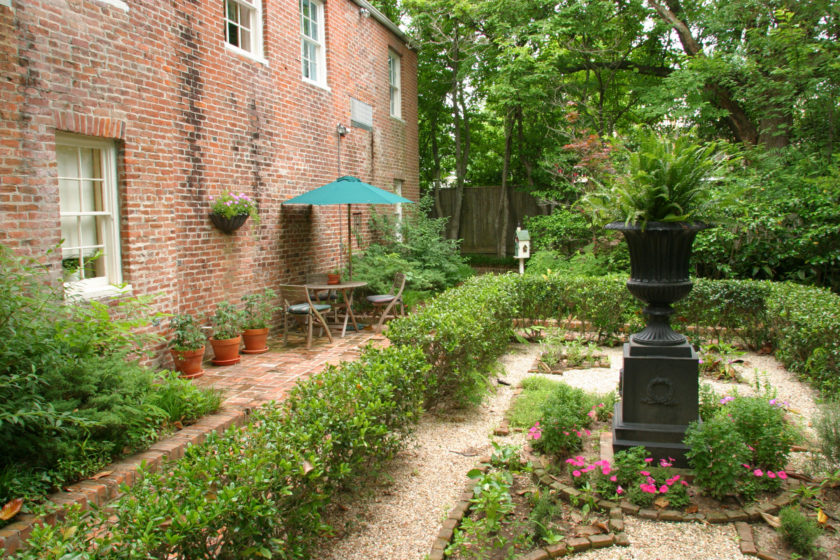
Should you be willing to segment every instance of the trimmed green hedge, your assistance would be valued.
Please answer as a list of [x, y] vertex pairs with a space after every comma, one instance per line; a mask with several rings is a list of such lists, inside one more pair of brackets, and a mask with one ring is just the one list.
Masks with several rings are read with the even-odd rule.
[[[73, 512], [62, 525], [34, 527], [27, 549], [13, 556], [18, 559], [55, 558], [252, 558], [257, 557], [308, 558], [308, 544], [326, 529], [320, 517], [334, 492], [376, 469], [400, 448], [419, 417], [428, 368], [419, 349], [394, 347], [384, 350], [366, 349], [358, 361], [329, 368], [296, 386], [284, 403], [259, 409], [245, 428], [232, 428], [221, 435], [211, 434], [203, 444], [190, 447], [169, 473], [148, 473], [134, 487], [122, 489], [126, 494], [105, 510], [89, 513]], [[112, 515], [119, 530], [105, 531]]]
[[[740, 342], [753, 349], [769, 346], [775, 349], [776, 357], [790, 370], [798, 373], [831, 398], [840, 398], [840, 296], [825, 289], [784, 282], [740, 280], [714, 280], [694, 279], [694, 288], [687, 298], [675, 305], [673, 322], [676, 329], [685, 332], [691, 327], [704, 329], [724, 340]], [[522, 318], [531, 320], [553, 318], [562, 323], [572, 317], [582, 321], [581, 328], [598, 333], [601, 339], [620, 336], [627, 323], [631, 333], [642, 326], [641, 305], [624, 287], [626, 276], [587, 277], [547, 276], [532, 275], [522, 277], [515, 283]]]
[[511, 275], [498, 276], [486, 275], [468, 279], [465, 283], [440, 294], [416, 312], [391, 322], [386, 335], [396, 346], [421, 348], [431, 366], [431, 373], [426, 387], [425, 402], [427, 408], [458, 406], [480, 401], [484, 394], [491, 364], [505, 351], [512, 335], [512, 321], [519, 313], [513, 289], [517, 276]]

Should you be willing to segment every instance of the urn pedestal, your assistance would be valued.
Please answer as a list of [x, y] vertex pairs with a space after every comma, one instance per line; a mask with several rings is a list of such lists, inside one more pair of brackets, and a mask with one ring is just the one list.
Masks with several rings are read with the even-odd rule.
[[620, 401], [616, 404], [613, 429], [613, 448], [617, 451], [644, 445], [655, 459], [672, 458], [676, 466], [687, 466], [685, 455], [687, 448], [682, 442], [689, 423], [699, 419], [699, 360], [695, 351], [683, 335], [675, 332], [670, 326], [671, 304], [684, 298], [692, 288], [688, 270], [692, 243], [697, 233], [709, 226], [699, 223], [663, 223], [649, 222], [643, 229], [640, 225], [614, 222], [606, 228], [622, 232], [628, 244], [631, 261], [631, 277], [627, 284], [628, 290], [638, 299], [647, 304], [643, 311], [647, 321], [645, 329], [631, 336], [630, 341], [624, 345], [624, 366], [621, 372]]

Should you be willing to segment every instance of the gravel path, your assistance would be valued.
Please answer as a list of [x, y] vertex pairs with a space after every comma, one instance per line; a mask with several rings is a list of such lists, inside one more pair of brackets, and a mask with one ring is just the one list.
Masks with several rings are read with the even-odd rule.
[[[429, 551], [439, 529], [466, 484], [465, 473], [475, 466], [478, 458], [491, 452], [492, 431], [501, 421], [513, 395], [513, 388], [526, 376], [540, 349], [538, 345], [517, 345], [500, 360], [505, 372], [499, 375], [511, 386], [499, 385], [496, 392], [475, 410], [446, 418], [425, 416], [418, 427], [414, 444], [400, 454], [366, 491], [341, 497], [327, 520], [336, 530], [336, 536], [323, 544], [312, 557], [327, 560], [422, 560]], [[723, 560], [748, 558], [740, 553], [733, 525], [711, 525], [654, 522], [628, 517], [625, 527], [632, 546], [625, 548], [615, 547], [587, 552], [573, 557], [580, 560], [694, 560], [698, 558], [713, 558]], [[816, 410], [813, 390], [799, 382], [771, 357], [748, 355], [740, 369], [746, 381], [752, 381], [754, 368], [777, 390], [778, 397], [789, 402], [791, 407], [802, 415], [803, 425], [808, 425]], [[611, 361], [610, 369], [571, 370], [561, 376], [565, 382], [594, 392], [603, 393], [616, 390], [622, 356], [621, 348], [605, 350]], [[521, 445], [525, 435], [515, 433], [496, 440]], [[726, 395], [736, 384], [715, 382], [715, 390]], [[752, 394], [752, 387], [737, 383], [738, 394]]]

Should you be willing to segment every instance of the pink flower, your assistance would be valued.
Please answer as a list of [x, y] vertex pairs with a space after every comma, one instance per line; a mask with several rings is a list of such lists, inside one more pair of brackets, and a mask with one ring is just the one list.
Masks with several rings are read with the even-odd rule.
[[767, 471], [766, 476], [767, 474], [767, 477], [772, 479], [776, 478], [776, 474], [772, 471]]
[[586, 414], [590, 417], [594, 419], [596, 417], [596, 413], [595, 410], [591, 410]]
[[689, 486], [689, 485], [685, 480], [681, 480], [680, 483], [684, 486]]
[[667, 493], [667, 492], [669, 488], [667, 485], [663, 485], [659, 488], [659, 492], [662, 493]]
[[598, 406], [599, 408], [603, 408], [605, 406], [604, 403], [599, 403]]
[[779, 471], [775, 474], [781, 479], [784, 480], [788, 478], [788, 476], [785, 471]]
[[568, 436], [569, 434], [569, 432], [567, 431], [562, 432], [564, 433], [564, 435]]
[[757, 468], [757, 469], [754, 470], [753, 473], [756, 477], [759, 477], [763, 476], [763, 472], [762, 470]]
[[650, 472], [646, 471], [640, 471], [640, 474], [643, 476], [648, 477], [650, 476]]
[[[618, 476], [614, 475], [610, 477], [610, 481], [615, 482], [617, 482], [617, 477]], [[620, 486], [619, 487], [620, 489]]]
[[653, 460], [653, 458], [646, 458], [645, 457], [644, 462], [648, 463], [651, 463]]
[[579, 477], [581, 476], [581, 472], [578, 470], [574, 470], [572, 473], [573, 476], [575, 477]]
[[605, 476], [609, 475], [611, 471], [611, 469], [609, 466], [606, 466], [602, 467], [602, 474]]
[[584, 431], [587, 436], [591, 435], [591, 431], [589, 429], [585, 429]]
[[664, 468], [672, 467], [673, 463], [668, 461], [663, 458], [664, 459], [660, 459], [660, 466]]
[[541, 438], [541, 429], [539, 423], [540, 422], [536, 422], [534, 426], [530, 428], [527, 437], [531, 439], [537, 440]]
[[749, 469], [751, 468], [751, 466], [745, 463], [741, 465], [744, 466], [742, 467]]
[[618, 485], [616, 489], [616, 493], [619, 495], [620, 495], [624, 493], [624, 489], [620, 486], [622, 485]]

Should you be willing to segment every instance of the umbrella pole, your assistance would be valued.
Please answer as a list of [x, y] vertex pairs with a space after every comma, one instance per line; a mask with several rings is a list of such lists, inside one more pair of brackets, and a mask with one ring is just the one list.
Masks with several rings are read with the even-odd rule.
[[352, 242], [351, 219], [351, 204], [347, 204], [347, 209], [348, 236], [348, 279], [352, 281]]

